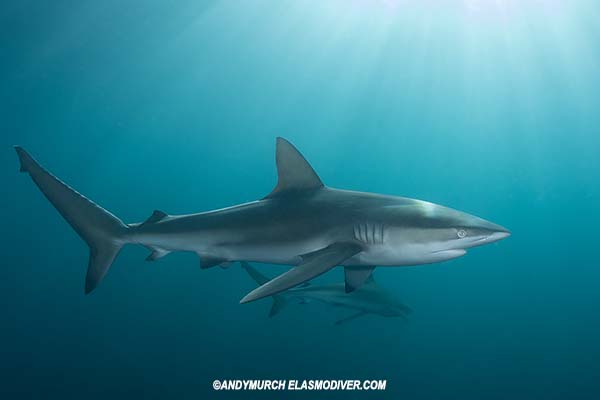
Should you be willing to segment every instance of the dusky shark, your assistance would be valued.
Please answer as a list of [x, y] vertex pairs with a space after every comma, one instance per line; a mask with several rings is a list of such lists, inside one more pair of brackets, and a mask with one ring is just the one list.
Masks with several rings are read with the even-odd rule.
[[15, 146], [20, 162], [20, 171], [28, 173], [45, 196], [88, 245], [90, 250], [85, 287], [86, 294], [95, 289], [104, 277], [123, 246], [130, 243], [143, 245], [152, 251], [146, 260], [156, 260], [174, 251], [189, 251], [199, 255], [202, 267], [206, 268], [233, 261], [244, 261], [295, 266], [247, 294], [240, 302], [245, 303], [276, 294], [310, 280], [339, 265], [345, 267], [345, 287], [349, 293], [363, 284], [376, 266], [403, 266], [433, 263], [461, 257], [469, 248], [495, 242], [510, 235], [506, 228], [469, 214], [424, 201], [400, 197], [327, 188], [311, 166], [294, 146], [283, 138], [276, 138], [277, 185], [267, 196], [259, 200], [218, 210], [186, 215], [169, 215], [157, 209], [145, 222], [126, 224], [114, 215], [74, 190], [42, 167], [21, 147]]
[[[365, 281], [362, 286], [350, 293], [345, 292], [345, 283], [340, 283], [321, 285], [313, 285], [308, 281], [301, 285], [272, 296], [273, 303], [269, 313], [269, 317], [275, 316], [292, 300], [296, 300], [300, 303], [305, 303], [311, 300], [352, 310], [354, 313], [335, 322], [336, 326], [365, 315], [372, 314], [387, 317], [400, 317], [404, 319], [412, 312], [410, 308], [399, 301], [390, 293], [376, 284], [372, 274]], [[271, 280], [246, 262], [241, 262], [241, 266], [259, 286]]]

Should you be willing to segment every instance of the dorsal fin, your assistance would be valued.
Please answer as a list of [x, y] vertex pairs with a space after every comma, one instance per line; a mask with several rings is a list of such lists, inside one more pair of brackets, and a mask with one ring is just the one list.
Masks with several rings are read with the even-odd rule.
[[314, 170], [298, 150], [292, 144], [282, 137], [278, 137], [276, 143], [276, 161], [278, 176], [278, 182], [274, 190], [265, 198], [270, 198], [275, 197], [287, 192], [291, 192], [318, 189], [324, 186], [322, 182]]
[[165, 213], [159, 210], [154, 210], [154, 211], [150, 217], [140, 225], [145, 225], [155, 223], [160, 221], [169, 216]]

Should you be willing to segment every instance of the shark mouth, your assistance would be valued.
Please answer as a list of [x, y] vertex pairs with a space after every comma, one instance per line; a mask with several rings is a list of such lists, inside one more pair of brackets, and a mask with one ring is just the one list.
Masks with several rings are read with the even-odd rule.
[[464, 249], [449, 249], [447, 250], [441, 250], [432, 252], [432, 255], [433, 254], [447, 258], [447, 259], [460, 257], [466, 254], [467, 251]]

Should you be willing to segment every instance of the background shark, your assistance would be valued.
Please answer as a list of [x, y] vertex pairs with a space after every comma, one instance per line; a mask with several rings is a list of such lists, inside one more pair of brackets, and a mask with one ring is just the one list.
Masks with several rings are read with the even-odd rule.
[[[341, 283], [324, 285], [311, 285], [308, 281], [299, 287], [292, 288], [272, 296], [273, 304], [269, 313], [269, 317], [275, 316], [291, 300], [295, 299], [302, 303], [312, 300], [353, 310], [356, 312], [345, 318], [335, 321], [336, 326], [365, 315], [372, 314], [388, 317], [401, 317], [405, 319], [412, 310], [407, 306], [403, 304], [388, 292], [376, 284], [372, 274], [360, 288], [350, 293], [346, 293], [345, 284]], [[247, 262], [241, 262], [242, 267], [260, 286], [271, 280], [262, 274]]]
[[399, 266], [424, 264], [448, 260], [464, 255], [469, 248], [495, 242], [510, 235], [507, 229], [474, 216], [432, 203], [407, 198], [327, 188], [313, 169], [295, 147], [283, 138], [278, 138], [276, 148], [278, 183], [272, 192], [261, 200], [209, 212], [175, 216], [156, 210], [145, 222], [128, 224], [74, 190], [43, 168], [21, 147], [15, 146], [21, 165], [20, 170], [29, 174], [41, 191], [89, 246], [90, 255], [84, 292], [89, 293], [100, 283], [123, 246], [129, 243], [141, 244], [152, 250], [147, 260], [155, 260], [173, 251], [189, 251], [199, 254], [202, 267], [206, 268], [232, 261], [250, 261], [297, 266], [252, 291], [242, 299], [241, 304], [273, 295], [312, 279], [338, 265], [345, 266], [345, 288], [349, 293], [363, 284], [376, 266]]

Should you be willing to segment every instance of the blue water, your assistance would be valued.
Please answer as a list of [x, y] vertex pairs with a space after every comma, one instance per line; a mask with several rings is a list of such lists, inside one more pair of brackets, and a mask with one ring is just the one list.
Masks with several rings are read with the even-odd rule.
[[[3, 181], [0, 286], [0, 398], [192, 398], [245, 397], [447, 399], [534, 399], [599, 398], [600, 394], [600, 307], [598, 249], [600, 157], [600, 6], [595, 1], [396, 1], [390, 0], [272, 1], [19, 1], [4, 1], [0, 7], [1, 72], [0, 109], [0, 177]], [[174, 254], [149, 265], [146, 248], [127, 246], [100, 287], [88, 297], [82, 294], [89, 250], [18, 167], [12, 144], [21, 144], [52, 172], [127, 222], [143, 221], [157, 208], [173, 214], [197, 212], [258, 199], [275, 186], [274, 137], [286, 136], [302, 151], [328, 186], [421, 198], [472, 213], [510, 228], [514, 236], [497, 244], [474, 249], [463, 258], [436, 265], [375, 270], [378, 284], [393, 292], [414, 310], [407, 322], [370, 315], [339, 327], [331, 323], [349, 312], [316, 304], [291, 305], [275, 318], [267, 318], [270, 300], [241, 305], [237, 301], [255, 285], [239, 268], [201, 270], [192, 254]], [[213, 392], [212, 380], [229, 378], [299, 378], [388, 379], [386, 392], [238, 393]], [[340, 282], [343, 273], [339, 268], [319, 278], [319, 282]], [[284, 269], [265, 265], [262, 270], [273, 277]]]

